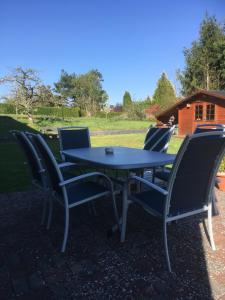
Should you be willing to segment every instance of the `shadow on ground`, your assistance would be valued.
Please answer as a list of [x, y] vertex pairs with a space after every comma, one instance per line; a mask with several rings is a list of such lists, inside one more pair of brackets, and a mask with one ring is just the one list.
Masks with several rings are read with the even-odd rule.
[[25, 193], [17, 193], [0, 196], [0, 299], [123, 299], [218, 299], [225, 294], [225, 272], [224, 268], [225, 246], [224, 238], [225, 224], [221, 217], [225, 213], [224, 195], [220, 193], [219, 208], [222, 214], [213, 218], [214, 229], [216, 237], [217, 251], [213, 252], [210, 247], [203, 231], [199, 218], [188, 219], [169, 226], [169, 246], [174, 273], [172, 275], [167, 272], [163, 250], [161, 223], [145, 214], [143, 210], [136, 206], [131, 207], [128, 217], [128, 224], [127, 241], [121, 245], [117, 234], [107, 239], [107, 231], [114, 222], [110, 202], [105, 199], [97, 201], [98, 217], [89, 214], [86, 206], [72, 210], [68, 248], [66, 254], [62, 255], [59, 251], [63, 233], [63, 215], [61, 209], [56, 207], [52, 226], [49, 232], [40, 226], [41, 204], [44, 196], [36, 192], [27, 192]]

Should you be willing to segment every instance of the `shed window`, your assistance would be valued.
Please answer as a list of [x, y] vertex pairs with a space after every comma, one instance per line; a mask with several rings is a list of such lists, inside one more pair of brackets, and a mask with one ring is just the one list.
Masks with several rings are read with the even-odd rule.
[[203, 120], [203, 105], [196, 105], [195, 108], [195, 120], [198, 121]]
[[213, 104], [209, 104], [208, 106], [207, 104], [206, 111], [206, 120], [214, 120], [215, 118], [215, 105]]

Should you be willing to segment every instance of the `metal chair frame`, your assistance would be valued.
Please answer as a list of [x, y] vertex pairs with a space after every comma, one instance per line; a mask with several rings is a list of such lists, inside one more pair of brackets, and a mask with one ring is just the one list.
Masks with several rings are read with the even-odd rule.
[[169, 255], [167, 239], [167, 224], [173, 221], [205, 212], [207, 212], [208, 220], [208, 230], [210, 242], [212, 249], [215, 250], [215, 245], [213, 237], [212, 222], [212, 197], [215, 179], [216, 174], [222, 159], [225, 153], [225, 146], [223, 146], [222, 150], [215, 160], [215, 168], [211, 171], [209, 181], [210, 183], [208, 187], [207, 199], [205, 199], [205, 205], [200, 209], [194, 210], [184, 213], [179, 214], [175, 216], [170, 216], [170, 203], [172, 195], [172, 192], [177, 173], [179, 169], [180, 164], [188, 146], [191, 140], [195, 139], [202, 136], [216, 136], [220, 137], [225, 138], [224, 133], [222, 132], [209, 132], [205, 133], [201, 133], [192, 135], [186, 137], [176, 157], [168, 185], [168, 191], [142, 178], [137, 176], [133, 176], [127, 180], [127, 186], [131, 180], [135, 180], [157, 191], [165, 197], [164, 210], [163, 216], [156, 213], [137, 199], [135, 199], [135, 194], [132, 198], [130, 195], [127, 195], [127, 187], [124, 188], [123, 203], [122, 223], [121, 238], [121, 242], [125, 241], [126, 226], [127, 220], [127, 213], [129, 205], [133, 202], [136, 202], [142, 205], [145, 210], [154, 216], [162, 218], [163, 222], [163, 235], [164, 245], [168, 269], [171, 273], [171, 265]]
[[[33, 176], [31, 162], [28, 157], [26, 152], [22, 145], [21, 146], [22, 149], [25, 154], [28, 163], [30, 176], [31, 176], [32, 180], [31, 182], [34, 187], [41, 189], [45, 193], [49, 194], [49, 190], [47, 181], [46, 170], [39, 156], [37, 151], [32, 142], [28, 136], [27, 133], [21, 131], [15, 130], [13, 130], [9, 132], [11, 132], [18, 142], [20, 145], [20, 141], [18, 139], [17, 135], [20, 135], [24, 143], [26, 143], [30, 150], [31, 155], [32, 155], [36, 162], [38, 167], [38, 174], [39, 172], [41, 178], [41, 182], [39, 183]], [[45, 220], [47, 209], [47, 202], [48, 201], [44, 200], [42, 214], [41, 221], [41, 225], [43, 225]]]
[[[61, 249], [61, 253], [65, 251], [68, 237], [69, 223], [69, 210], [74, 207], [75, 207], [104, 196], [111, 196], [113, 204], [114, 213], [115, 215], [116, 221], [119, 225], [119, 218], [115, 198], [113, 187], [113, 184], [109, 177], [104, 174], [99, 172], [95, 172], [89, 173], [74, 177], [70, 179], [66, 180], [63, 179], [63, 176], [59, 167], [50, 149], [41, 135], [37, 134], [37, 138], [42, 146], [45, 150], [52, 163], [54, 166], [56, 172], [59, 179], [59, 186], [62, 192], [62, 197], [57, 194], [53, 189], [52, 194], [54, 197], [64, 208], [65, 225], [64, 226], [64, 235]], [[105, 180], [109, 187], [108, 191], [96, 194], [91, 197], [86, 198], [80, 201], [75, 202], [69, 205], [69, 200], [67, 191], [66, 187], [70, 185], [89, 178], [93, 178], [94, 177], [100, 177]], [[48, 225], [50, 226], [51, 221], [52, 217], [53, 204], [51, 200], [51, 203], [48, 218]]]

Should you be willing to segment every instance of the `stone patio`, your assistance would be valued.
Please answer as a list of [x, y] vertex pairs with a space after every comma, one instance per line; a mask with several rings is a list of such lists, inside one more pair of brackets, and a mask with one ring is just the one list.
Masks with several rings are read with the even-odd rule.
[[119, 241], [118, 233], [108, 238], [106, 233], [114, 222], [110, 201], [103, 199], [97, 202], [98, 217], [90, 215], [86, 205], [72, 210], [69, 241], [66, 253], [63, 255], [59, 252], [63, 233], [63, 215], [60, 207], [55, 207], [55, 211], [52, 225], [49, 231], [40, 225], [41, 205], [44, 196], [36, 191], [29, 192], [0, 195], [0, 299], [146, 299], [225, 299], [225, 194], [218, 191], [218, 205], [220, 214], [213, 217], [213, 225], [217, 250], [212, 252], [202, 225], [202, 219], [196, 218], [186, 219], [170, 225], [168, 234], [173, 274], [168, 273], [166, 267], [162, 241], [162, 231], [160, 222], [146, 214], [142, 209], [134, 205], [130, 209], [128, 216], [128, 222], [127, 241], [122, 245]]

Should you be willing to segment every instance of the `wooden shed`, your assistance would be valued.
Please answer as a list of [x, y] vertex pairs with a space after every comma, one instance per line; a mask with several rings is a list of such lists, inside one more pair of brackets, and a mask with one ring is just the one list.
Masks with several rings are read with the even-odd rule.
[[169, 108], [156, 116], [157, 120], [163, 123], [167, 124], [171, 116], [175, 116], [175, 124], [178, 124], [178, 131], [179, 135], [185, 135], [193, 132], [198, 124], [225, 124], [225, 91], [213, 91], [199, 90], [194, 94], [179, 101], [174, 105]]

